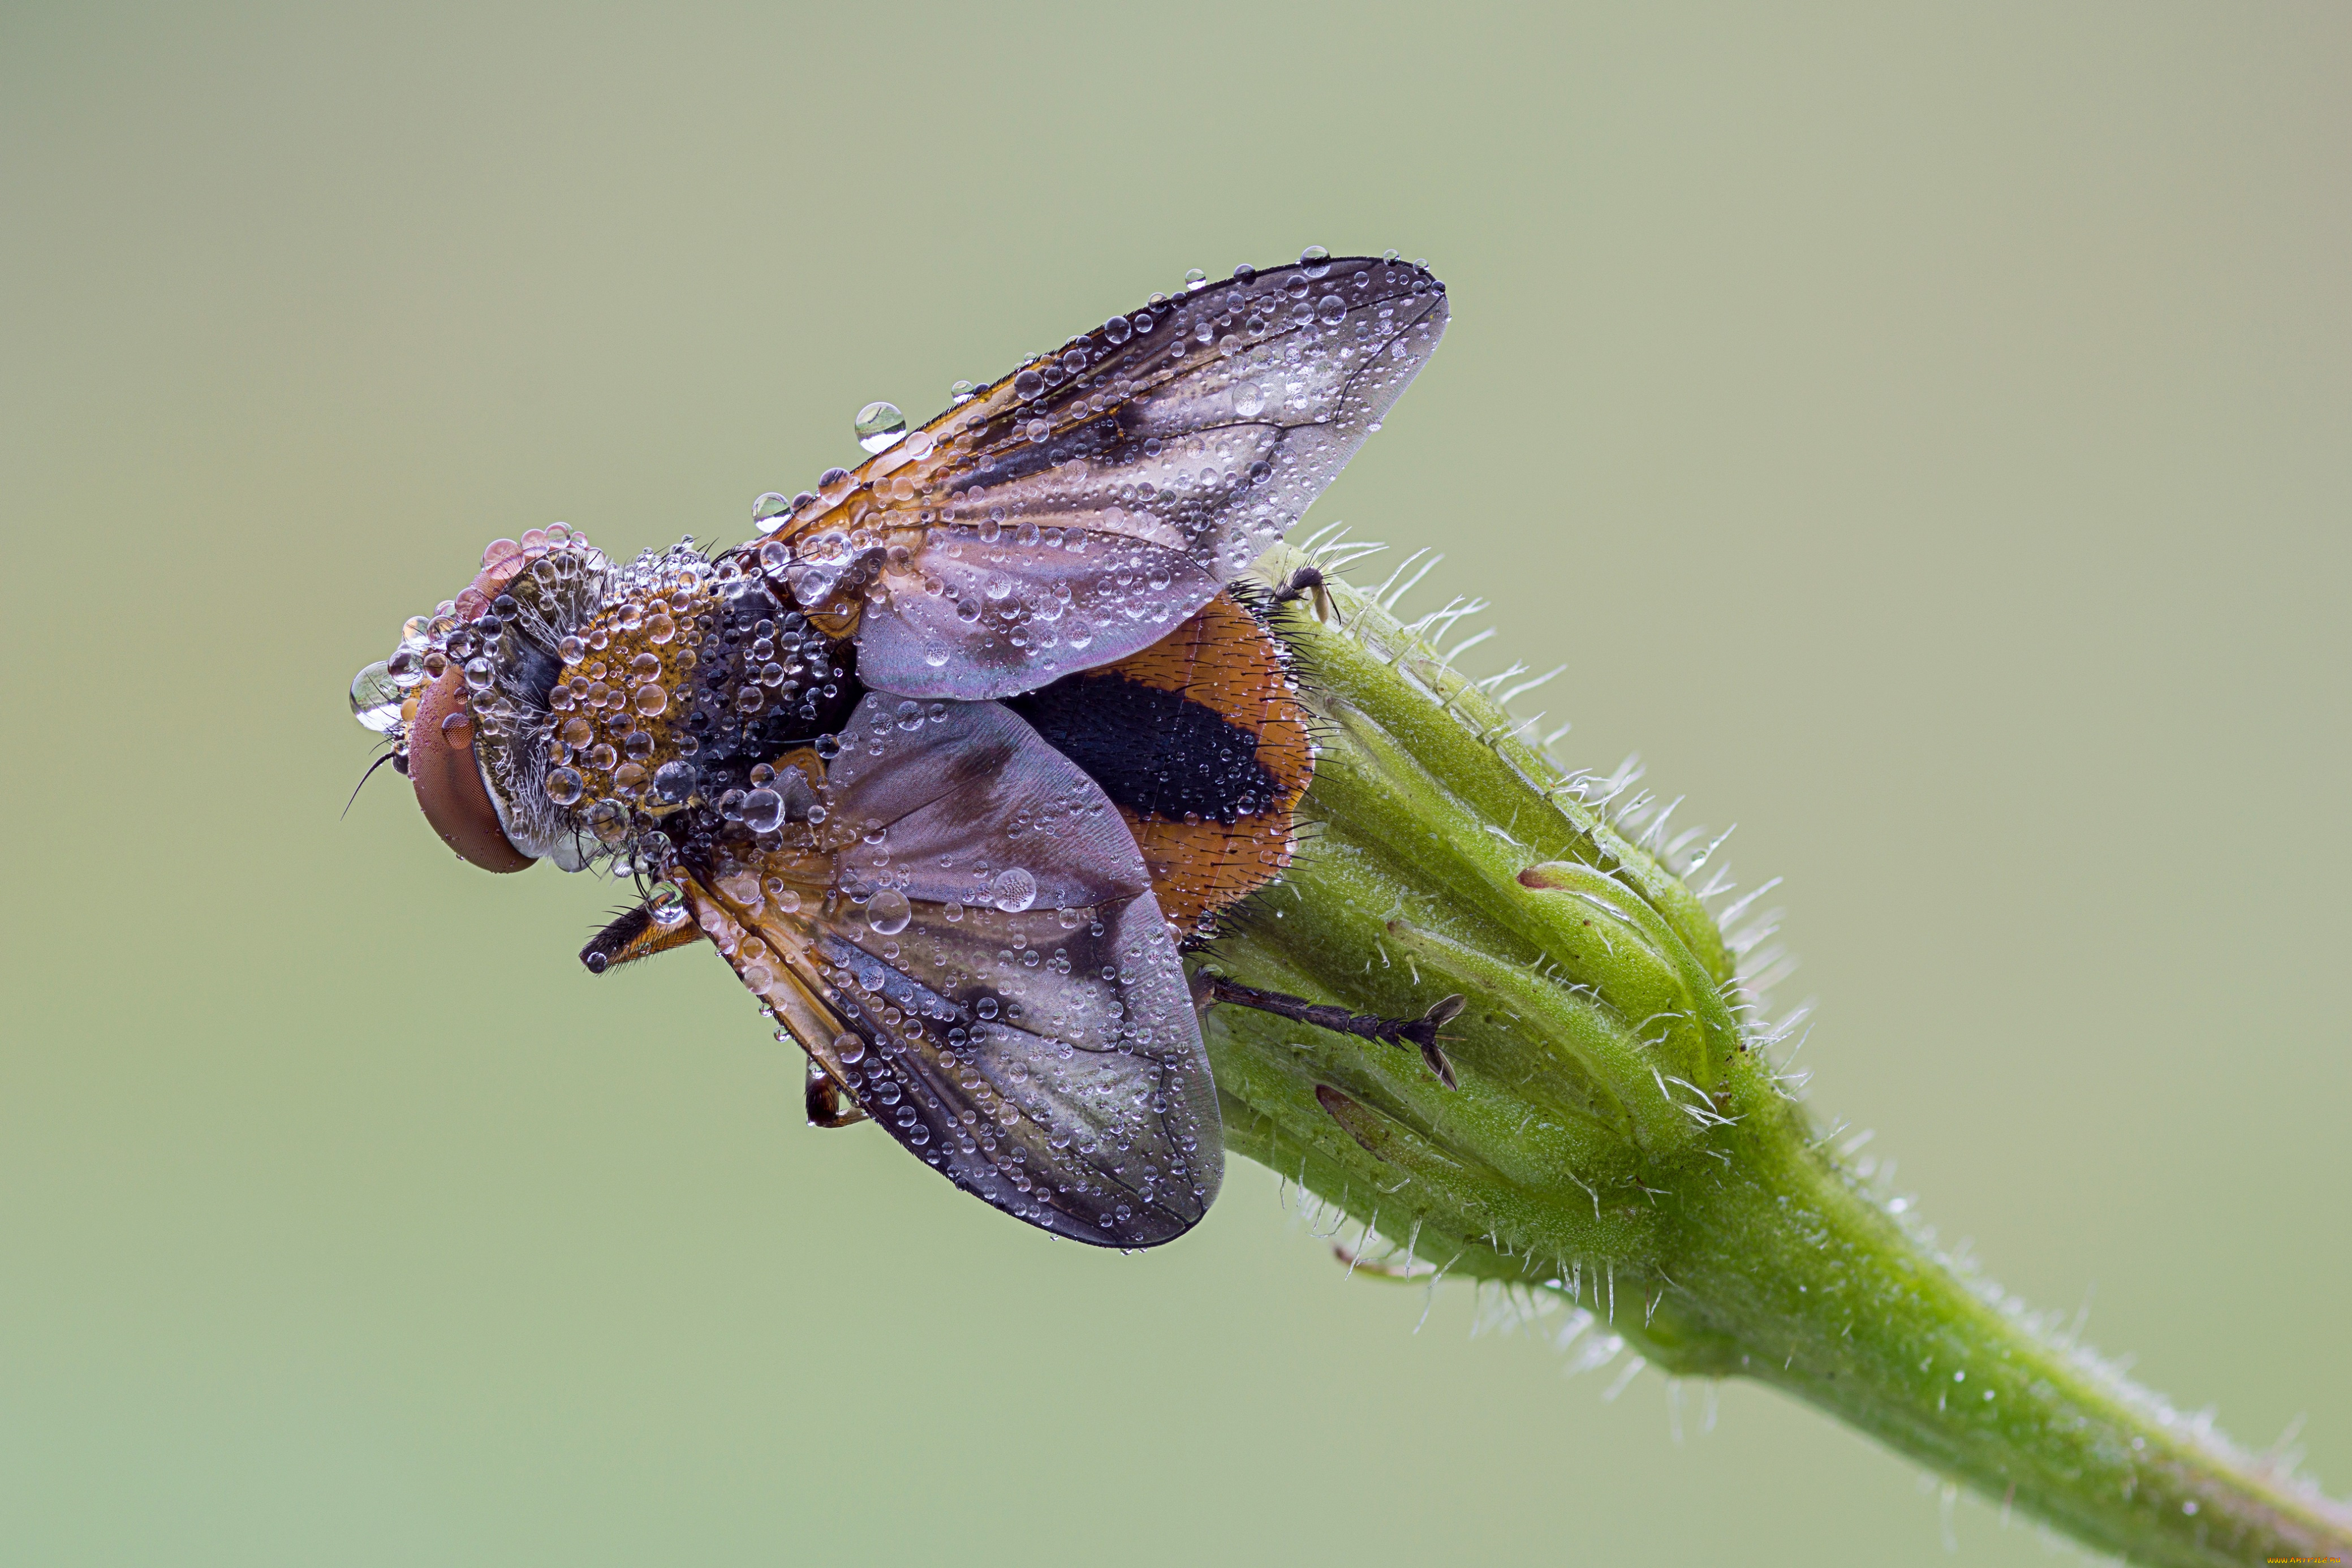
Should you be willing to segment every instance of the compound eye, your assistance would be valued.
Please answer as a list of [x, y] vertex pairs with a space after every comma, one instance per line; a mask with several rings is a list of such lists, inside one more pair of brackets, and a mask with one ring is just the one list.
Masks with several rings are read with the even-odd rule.
[[423, 813], [438, 835], [463, 858], [486, 869], [502, 873], [520, 871], [534, 863], [534, 858], [522, 854], [507, 837], [483, 780], [473, 748], [473, 733], [460, 670], [453, 667], [425, 689], [408, 741], [408, 772]]

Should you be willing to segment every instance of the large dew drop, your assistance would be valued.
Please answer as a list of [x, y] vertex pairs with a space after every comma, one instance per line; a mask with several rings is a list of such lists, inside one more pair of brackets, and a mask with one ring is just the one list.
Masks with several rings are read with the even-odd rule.
[[350, 691], [351, 707], [354, 719], [372, 732], [384, 733], [399, 724], [404, 694], [394, 682], [385, 661], [378, 661], [362, 668], [354, 678]]
[[1029, 909], [1034, 902], [1037, 891], [1034, 878], [1022, 868], [1012, 868], [997, 874], [990, 887], [990, 901], [1002, 912], [1016, 913]]
[[745, 796], [741, 804], [744, 825], [757, 834], [776, 831], [784, 818], [784, 803], [781, 795], [772, 789], [760, 788], [752, 791]]
[[907, 432], [907, 420], [901, 410], [892, 404], [877, 401], [865, 405], [856, 416], [855, 428], [860, 446], [869, 453], [880, 453], [896, 444]]
[[895, 935], [906, 930], [911, 920], [911, 903], [903, 893], [889, 889], [875, 893], [868, 902], [866, 910], [867, 923], [876, 933], [885, 936]]

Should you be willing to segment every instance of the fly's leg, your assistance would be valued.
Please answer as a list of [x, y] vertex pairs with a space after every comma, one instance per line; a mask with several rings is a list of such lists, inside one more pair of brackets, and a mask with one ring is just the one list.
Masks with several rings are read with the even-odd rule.
[[804, 1103], [808, 1123], [815, 1127], [832, 1129], [850, 1126], [868, 1120], [867, 1115], [845, 1097], [840, 1085], [813, 1059], [808, 1064], [808, 1073], [804, 1088]]
[[1324, 574], [1314, 565], [1304, 565], [1295, 570], [1275, 591], [1272, 597], [1276, 604], [1290, 603], [1303, 596], [1311, 596], [1318, 621], [1328, 622], [1333, 615]]
[[624, 912], [596, 934], [580, 952], [580, 960], [591, 974], [601, 974], [613, 967], [651, 956], [702, 938], [703, 932], [677, 904], [641, 904]]
[[1192, 987], [1196, 1006], [1202, 1010], [1219, 1003], [1231, 1003], [1360, 1038], [1416, 1047], [1431, 1071], [1449, 1089], [1459, 1087], [1454, 1068], [1441, 1047], [1439, 1029], [1460, 1016], [1466, 1006], [1466, 998], [1459, 994], [1448, 995], [1432, 1005], [1419, 1019], [1404, 1020], [1354, 1014], [1339, 1006], [1309, 1003], [1300, 998], [1248, 986], [1203, 971], [1193, 977]]

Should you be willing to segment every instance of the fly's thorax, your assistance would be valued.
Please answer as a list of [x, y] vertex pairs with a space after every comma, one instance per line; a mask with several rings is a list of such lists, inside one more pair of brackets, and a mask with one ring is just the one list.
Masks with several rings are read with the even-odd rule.
[[763, 579], [728, 557], [714, 566], [698, 557], [644, 562], [579, 629], [558, 645], [562, 668], [549, 691], [543, 795], [602, 843], [616, 847], [660, 827], [688, 831], [679, 815], [695, 806], [693, 832], [741, 824], [756, 837], [803, 820], [823, 782], [821, 766], [781, 770], [770, 760], [796, 741], [836, 728], [856, 696], [850, 650], [780, 602]]
[[793, 743], [839, 728], [858, 698], [853, 651], [779, 600], [761, 574], [732, 555], [714, 563], [688, 542], [617, 565], [561, 525], [492, 544], [474, 584], [427, 616], [411, 617], [391, 658], [362, 671], [352, 689], [354, 716], [389, 738], [433, 825], [461, 856], [493, 869], [515, 870], [543, 856], [572, 870], [608, 858], [657, 872], [673, 856], [665, 828], [683, 808], [754, 793], [750, 773]]

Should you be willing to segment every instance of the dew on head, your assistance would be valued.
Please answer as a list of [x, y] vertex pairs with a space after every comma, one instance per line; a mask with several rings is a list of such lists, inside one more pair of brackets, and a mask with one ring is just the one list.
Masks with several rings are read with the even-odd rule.
[[351, 710], [356, 721], [375, 733], [386, 733], [400, 724], [405, 694], [393, 679], [386, 661], [377, 661], [361, 669], [353, 679], [350, 690]]

